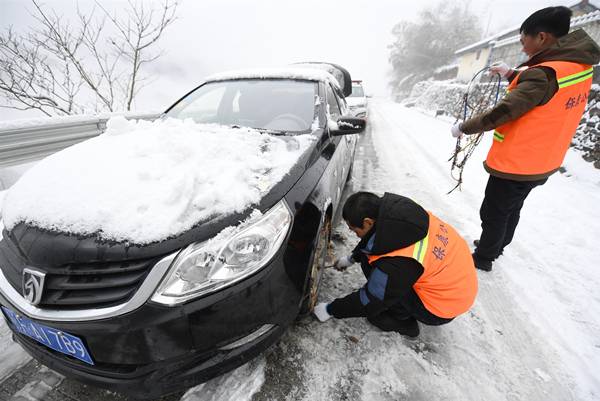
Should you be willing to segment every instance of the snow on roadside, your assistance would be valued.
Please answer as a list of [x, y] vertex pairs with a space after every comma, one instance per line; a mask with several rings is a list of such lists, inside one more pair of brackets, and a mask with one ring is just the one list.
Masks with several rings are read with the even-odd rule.
[[264, 134], [252, 129], [199, 124], [189, 120], [129, 121], [122, 117], [109, 119], [106, 132], [98, 137], [80, 143], [48, 157], [26, 172], [8, 192], [3, 209], [4, 223], [9, 230], [22, 221], [42, 228], [59, 230], [84, 235], [97, 233], [107, 239], [145, 244], [185, 232], [197, 223], [213, 216], [238, 212], [256, 203], [277, 183], [282, 180], [314, 138], [310, 135], [280, 137]]

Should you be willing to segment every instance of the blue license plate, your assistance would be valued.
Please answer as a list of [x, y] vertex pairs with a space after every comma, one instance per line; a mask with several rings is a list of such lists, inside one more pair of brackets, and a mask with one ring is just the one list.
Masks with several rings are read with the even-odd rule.
[[56, 329], [43, 325], [37, 323], [2, 306], [2, 310], [16, 331], [31, 338], [52, 349], [67, 355], [71, 356], [89, 364], [94, 365], [90, 355], [80, 338]]

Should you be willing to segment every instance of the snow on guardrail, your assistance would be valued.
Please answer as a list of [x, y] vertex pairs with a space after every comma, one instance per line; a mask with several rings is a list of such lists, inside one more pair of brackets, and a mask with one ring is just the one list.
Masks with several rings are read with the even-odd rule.
[[[43, 118], [0, 122], [0, 168], [27, 163], [37, 160], [82, 141], [97, 136], [105, 130], [107, 120], [115, 115], [123, 115], [121, 112], [116, 114], [106, 114], [94, 116], [70, 116], [50, 118]], [[124, 115], [127, 119], [143, 119], [152, 120], [158, 117], [160, 113], [139, 113]]]

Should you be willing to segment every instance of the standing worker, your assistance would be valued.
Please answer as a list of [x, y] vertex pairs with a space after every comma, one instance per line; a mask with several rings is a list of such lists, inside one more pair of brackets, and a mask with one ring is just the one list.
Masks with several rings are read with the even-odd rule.
[[600, 61], [600, 48], [582, 29], [569, 33], [572, 11], [568, 8], [560, 6], [544, 8], [535, 12], [524, 21], [520, 29], [522, 50], [529, 58], [514, 71], [504, 63], [494, 64], [491, 69], [509, 80], [506, 96], [493, 109], [453, 126], [451, 132], [454, 137], [494, 130], [493, 143], [484, 163], [485, 170], [490, 174], [480, 212], [482, 223], [482, 235], [474, 242], [476, 246], [473, 256], [475, 267], [485, 271], [491, 271], [492, 263], [512, 240], [524, 201], [532, 189], [545, 183], [550, 175], [559, 170], [585, 108], [592, 81], [593, 65]]
[[419, 333], [418, 321], [430, 325], [440, 325], [450, 322], [455, 317], [467, 311], [473, 304], [477, 291], [477, 276], [468, 245], [451, 226], [425, 210], [411, 199], [398, 195], [387, 193], [381, 198], [371, 192], [359, 192], [350, 196], [344, 204], [342, 216], [349, 227], [361, 240], [351, 255], [336, 261], [335, 267], [341, 270], [356, 262], [360, 262], [363, 272], [369, 281], [359, 290], [329, 303], [319, 303], [313, 312], [321, 322], [332, 318], [367, 317], [368, 321], [385, 331], [395, 331], [410, 337], [416, 337]]

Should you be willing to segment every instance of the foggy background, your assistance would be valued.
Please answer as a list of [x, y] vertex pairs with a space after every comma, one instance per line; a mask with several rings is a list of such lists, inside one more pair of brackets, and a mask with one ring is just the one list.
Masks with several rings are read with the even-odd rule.
[[[436, 0], [422, 0], [418, 2], [393, 0], [362, 1], [356, 0], [316, 1], [266, 0], [253, 2], [245, 0], [182, 0], [177, 11], [178, 20], [166, 30], [157, 47], [163, 50], [163, 57], [145, 67], [145, 74], [153, 76], [153, 82], [137, 96], [134, 109], [140, 111], [152, 110], [161, 111], [198, 84], [208, 75], [225, 70], [261, 67], [278, 66], [300, 61], [330, 61], [346, 67], [354, 79], [363, 79], [367, 94], [387, 97], [390, 67], [388, 46], [393, 40], [391, 32], [394, 25], [403, 20], [414, 20], [423, 7], [443, 4]], [[487, 0], [466, 2], [468, 8], [480, 17], [481, 31], [490, 35], [502, 29], [520, 24], [524, 18], [537, 9], [553, 5], [569, 5], [574, 2], [546, 1]], [[28, 13], [34, 7], [27, 0], [0, 0], [0, 29], [4, 32], [10, 25], [18, 33], [25, 33], [35, 22]], [[49, 0], [42, 3], [45, 9], [52, 9], [66, 18], [74, 18], [77, 1]], [[42, 116], [38, 111], [22, 111], [0, 108], [0, 120], [36, 117]], [[101, 1], [104, 7], [118, 12], [126, 6], [126, 0]], [[94, 3], [90, 0], [82, 0], [78, 2], [82, 11], [90, 10]]]

